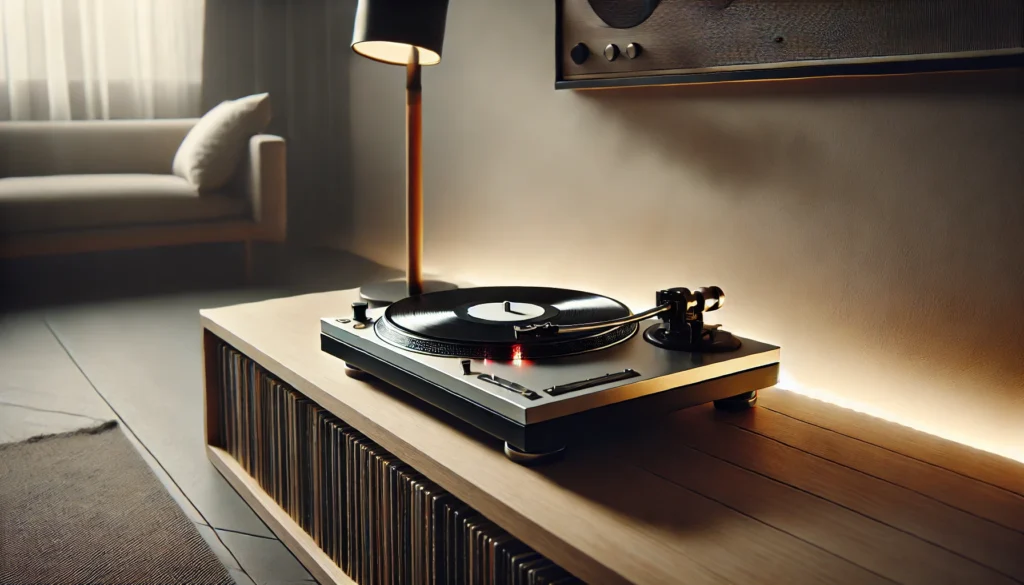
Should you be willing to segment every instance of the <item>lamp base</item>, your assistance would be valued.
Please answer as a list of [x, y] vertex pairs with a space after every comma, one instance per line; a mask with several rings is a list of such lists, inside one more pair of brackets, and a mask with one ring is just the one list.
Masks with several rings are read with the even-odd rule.
[[[377, 306], [387, 305], [408, 297], [407, 282], [404, 278], [388, 281], [372, 283], [364, 285], [360, 288], [360, 297], [372, 305]], [[423, 292], [425, 293], [456, 289], [457, 285], [449, 282], [434, 280], [423, 280]]]

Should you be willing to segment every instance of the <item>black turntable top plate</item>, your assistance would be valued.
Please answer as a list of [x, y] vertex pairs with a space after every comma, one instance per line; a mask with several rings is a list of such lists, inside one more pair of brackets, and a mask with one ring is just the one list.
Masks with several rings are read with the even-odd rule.
[[513, 326], [548, 322], [563, 326], [606, 321], [630, 316], [631, 312], [622, 304], [608, 297], [572, 290], [538, 287], [480, 287], [429, 293], [407, 298], [390, 305], [374, 327], [377, 335], [387, 342], [407, 350], [441, 356], [500, 360], [554, 357], [586, 352], [608, 347], [632, 337], [637, 328], [637, 324], [536, 338], [517, 338]]

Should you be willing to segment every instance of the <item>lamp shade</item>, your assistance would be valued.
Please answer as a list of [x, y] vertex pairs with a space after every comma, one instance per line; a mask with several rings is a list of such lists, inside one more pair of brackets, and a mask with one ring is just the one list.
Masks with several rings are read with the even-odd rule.
[[449, 0], [359, 0], [355, 18], [352, 46], [354, 51], [366, 57], [389, 64], [404, 65], [409, 64], [413, 47], [417, 49], [419, 65], [433, 65], [440, 62]]

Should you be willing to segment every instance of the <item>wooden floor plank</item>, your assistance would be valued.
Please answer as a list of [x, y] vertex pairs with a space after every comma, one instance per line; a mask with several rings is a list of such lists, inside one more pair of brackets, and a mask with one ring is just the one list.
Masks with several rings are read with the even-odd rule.
[[678, 423], [674, 428], [679, 441], [696, 449], [826, 499], [942, 547], [1019, 580], [1024, 580], [1024, 535], [994, 524], [901, 487], [796, 449], [752, 432], [716, 421], [711, 407], [695, 407], [671, 415]]
[[680, 444], [673, 425], [660, 425], [640, 436], [622, 440], [619, 448], [634, 455], [634, 463], [661, 477], [694, 491], [875, 573], [905, 585], [952, 585], [965, 583], [1012, 584], [1013, 580], [965, 558], [828, 501]]
[[904, 487], [1008, 528], [1024, 533], [1024, 497], [994, 486], [933, 465], [791, 417], [766, 408], [756, 408], [741, 413], [723, 414], [718, 419], [744, 428], [802, 450]]
[[1024, 464], [993, 454], [941, 439], [925, 433], [781, 389], [762, 391], [759, 401], [759, 407], [774, 410], [800, 420], [830, 429], [837, 432], [1007, 490], [1024, 496]]

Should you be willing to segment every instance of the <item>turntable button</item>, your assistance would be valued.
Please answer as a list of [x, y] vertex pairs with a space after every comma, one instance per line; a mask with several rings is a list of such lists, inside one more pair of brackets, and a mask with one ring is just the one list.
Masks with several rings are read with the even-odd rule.
[[360, 322], [364, 322], [368, 321], [367, 313], [368, 305], [366, 302], [360, 301], [352, 302], [353, 320]]
[[471, 360], [467, 359], [461, 360], [461, 364], [463, 371], [463, 375], [471, 375]]

